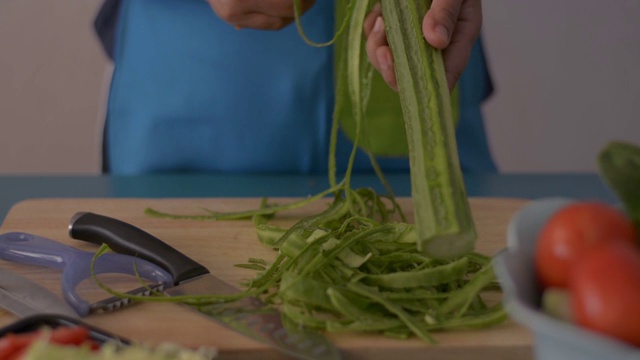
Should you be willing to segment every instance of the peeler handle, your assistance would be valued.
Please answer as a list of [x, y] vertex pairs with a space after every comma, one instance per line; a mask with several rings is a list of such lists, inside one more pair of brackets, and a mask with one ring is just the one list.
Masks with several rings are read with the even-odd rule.
[[6, 260], [18, 263], [40, 266], [59, 269], [64, 269], [72, 260], [84, 251], [76, 249], [50, 239], [35, 235], [21, 232], [11, 232], [0, 235], [0, 258]]
[[144, 279], [153, 281], [165, 288], [173, 284], [173, 277], [162, 268], [146, 260], [127, 255], [111, 253], [106, 253], [97, 258], [94, 263], [94, 253], [78, 249], [41, 236], [20, 232], [11, 232], [0, 235], [0, 259], [23, 264], [54, 268], [62, 270], [62, 292], [65, 299], [81, 317], [88, 315], [91, 309], [91, 304], [80, 296], [76, 290], [80, 283], [92, 276], [92, 271], [96, 274], [125, 274], [135, 276], [139, 276]]
[[92, 276], [92, 270], [96, 275], [103, 274], [124, 274], [134, 276], [138, 276], [145, 280], [149, 280], [157, 284], [156, 291], [173, 285], [173, 278], [170, 274], [160, 267], [143, 259], [128, 255], [112, 253], [107, 253], [100, 255], [92, 265], [94, 253], [87, 252], [87, 256], [82, 258], [78, 263], [66, 268], [62, 275], [62, 290], [65, 300], [82, 316], [88, 315], [91, 311], [91, 304], [80, 296], [76, 291], [77, 286], [84, 280]]

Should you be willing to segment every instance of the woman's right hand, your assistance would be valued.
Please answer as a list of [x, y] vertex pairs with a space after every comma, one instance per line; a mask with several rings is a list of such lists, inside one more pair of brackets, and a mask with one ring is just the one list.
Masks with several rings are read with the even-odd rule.
[[[443, 51], [443, 58], [449, 89], [452, 90], [465, 68], [469, 60], [472, 48], [479, 36], [482, 25], [482, 8], [480, 0], [433, 0], [430, 8], [423, 20], [422, 27], [424, 37], [434, 47]], [[367, 38], [366, 50], [371, 63], [380, 73], [390, 87], [397, 90], [397, 82], [393, 67], [393, 57], [386, 37], [380, 4], [378, 3], [372, 10], [365, 20], [364, 31]]]
[[[238, 29], [246, 28], [264, 30], [278, 30], [284, 28], [295, 20], [294, 4], [292, 0], [208, 0], [211, 7], [218, 17], [230, 24]], [[315, 0], [299, 0], [301, 15], [314, 5]]]

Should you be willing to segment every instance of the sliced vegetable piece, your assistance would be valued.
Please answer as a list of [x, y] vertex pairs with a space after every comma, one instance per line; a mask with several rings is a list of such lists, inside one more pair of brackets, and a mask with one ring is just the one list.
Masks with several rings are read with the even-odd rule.
[[394, 303], [394, 302], [387, 299], [375, 288], [370, 287], [357, 283], [347, 283], [347, 288], [384, 306], [388, 310], [396, 315], [399, 319], [403, 321], [408, 328], [417, 336], [423, 340], [430, 343], [436, 343], [435, 340], [428, 331], [426, 322], [415, 318], [401, 307]]
[[447, 264], [415, 271], [399, 272], [395, 272], [387, 274], [377, 275], [368, 275], [363, 279], [370, 284], [390, 288], [404, 288], [421, 287], [451, 282], [462, 278], [467, 271], [468, 259], [464, 257]]

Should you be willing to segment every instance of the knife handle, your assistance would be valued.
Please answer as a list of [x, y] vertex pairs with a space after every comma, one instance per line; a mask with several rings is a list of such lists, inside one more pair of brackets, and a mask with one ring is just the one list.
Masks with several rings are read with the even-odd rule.
[[174, 278], [174, 286], [186, 280], [210, 273], [206, 268], [159, 239], [145, 231], [121, 220], [89, 212], [79, 212], [74, 215], [70, 221], [69, 228], [69, 234], [72, 238], [89, 242], [100, 245], [105, 242], [114, 252], [137, 256], [156, 264], [170, 273]]

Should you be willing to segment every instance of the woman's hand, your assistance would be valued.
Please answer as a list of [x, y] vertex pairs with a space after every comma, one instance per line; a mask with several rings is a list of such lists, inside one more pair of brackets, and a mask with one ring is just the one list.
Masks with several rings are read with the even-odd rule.
[[[443, 50], [444, 65], [449, 88], [452, 91], [468, 62], [473, 44], [479, 37], [482, 24], [482, 9], [480, 0], [433, 0], [432, 4], [423, 21], [422, 28], [426, 40], [434, 47]], [[364, 30], [367, 37], [366, 50], [371, 63], [381, 74], [390, 87], [397, 90], [397, 84], [393, 66], [393, 57], [386, 38], [380, 5], [378, 3], [367, 17], [365, 21]]]
[[[294, 5], [293, 0], [208, 0], [209, 4], [218, 17], [239, 29], [244, 28], [267, 30], [279, 30], [292, 23], [295, 19]], [[300, 0], [300, 8], [301, 14], [307, 11], [314, 4], [315, 0]]]

